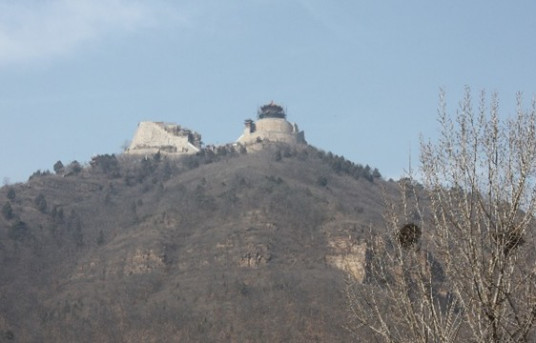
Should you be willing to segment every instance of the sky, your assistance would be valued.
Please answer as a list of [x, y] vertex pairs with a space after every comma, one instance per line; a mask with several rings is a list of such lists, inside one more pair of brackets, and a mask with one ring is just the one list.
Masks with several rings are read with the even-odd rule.
[[143, 120], [173, 122], [201, 133], [206, 144], [223, 144], [235, 141], [242, 132], [244, 119], [255, 118], [258, 107], [273, 100], [286, 108], [288, 121], [297, 123], [310, 144], [360, 164], [378, 168], [384, 177], [397, 179], [407, 172], [410, 159], [417, 165], [421, 137], [433, 140], [438, 135], [437, 112], [439, 89], [446, 90], [448, 112], [454, 113], [467, 85], [476, 96], [481, 90], [499, 93], [501, 114], [512, 115], [517, 91], [523, 92], [527, 108], [536, 92], [536, 19], [536, 2], [529, 0], [418, 1], [222, 0], [71, 0], [0, 0], [0, 177], [5, 183], [24, 182], [35, 170], [49, 170], [58, 159], [66, 164], [74, 160], [86, 163], [96, 154], [121, 153], [122, 146], [132, 138], [139, 122]]

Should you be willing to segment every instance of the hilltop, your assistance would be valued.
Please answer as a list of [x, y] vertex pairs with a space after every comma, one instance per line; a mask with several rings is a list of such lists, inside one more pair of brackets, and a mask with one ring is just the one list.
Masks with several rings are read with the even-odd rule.
[[4, 208], [0, 221], [0, 295], [0, 337], [22, 341], [155, 341], [251, 341], [348, 341], [351, 335], [343, 327], [346, 322], [344, 287], [348, 275], [359, 279], [364, 277], [365, 248], [362, 239], [371, 225], [380, 227], [382, 220], [382, 194], [395, 191], [395, 184], [381, 179], [379, 172], [309, 146], [266, 142], [254, 153], [230, 145], [175, 158], [156, 154], [151, 156], [97, 155], [88, 166], [55, 164], [56, 174], [36, 172], [27, 183], [0, 188], [0, 204]]

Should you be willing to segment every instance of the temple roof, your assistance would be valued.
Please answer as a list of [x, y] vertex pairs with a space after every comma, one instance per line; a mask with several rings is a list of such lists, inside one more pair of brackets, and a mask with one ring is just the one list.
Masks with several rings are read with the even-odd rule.
[[269, 104], [264, 105], [259, 108], [258, 113], [258, 119], [269, 118], [280, 118], [285, 119], [286, 117], [285, 111], [284, 111], [283, 107], [271, 101]]

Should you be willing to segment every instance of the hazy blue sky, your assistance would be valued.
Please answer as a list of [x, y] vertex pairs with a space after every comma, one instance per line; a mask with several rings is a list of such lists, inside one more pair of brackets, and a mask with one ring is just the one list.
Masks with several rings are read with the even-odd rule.
[[51, 169], [56, 160], [88, 162], [94, 154], [118, 153], [122, 144], [133, 136], [138, 122], [144, 120], [175, 122], [201, 133], [206, 144], [221, 144], [234, 141], [242, 133], [243, 119], [255, 117], [258, 106], [273, 100], [286, 106], [289, 119], [303, 129], [310, 144], [346, 157], [352, 161], [377, 167], [385, 177], [399, 178], [407, 167], [410, 148], [417, 161], [419, 135], [432, 138], [437, 134], [436, 113], [439, 87], [445, 88], [450, 111], [455, 109], [466, 84], [477, 93], [481, 88], [499, 92], [503, 113], [511, 113], [516, 91], [523, 91], [528, 105], [536, 90], [536, 2], [495, 0], [461, 1], [367, 1], [273, 0], [212, 1], [116, 0], [0, 0], [0, 178], [8, 177], [12, 182], [24, 181], [37, 169]]

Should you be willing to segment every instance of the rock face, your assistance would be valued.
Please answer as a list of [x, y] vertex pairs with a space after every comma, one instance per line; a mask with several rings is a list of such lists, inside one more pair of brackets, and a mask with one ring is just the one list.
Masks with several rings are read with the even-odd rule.
[[330, 247], [333, 249], [333, 255], [326, 255], [326, 261], [331, 265], [346, 272], [360, 283], [364, 281], [365, 277], [366, 253], [366, 243], [353, 242], [349, 239], [340, 237], [328, 242]]
[[201, 135], [193, 131], [183, 128], [179, 125], [160, 122], [147, 122], [140, 122], [131, 144], [125, 153], [130, 154], [154, 154], [158, 152], [168, 154], [190, 154], [197, 153], [201, 148]]

